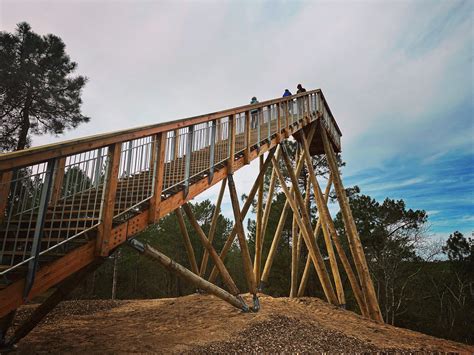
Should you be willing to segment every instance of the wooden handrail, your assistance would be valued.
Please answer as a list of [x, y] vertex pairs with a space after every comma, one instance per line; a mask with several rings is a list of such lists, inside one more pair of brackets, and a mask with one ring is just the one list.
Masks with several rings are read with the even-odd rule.
[[62, 157], [80, 153], [90, 150], [105, 147], [113, 144], [141, 138], [160, 133], [214, 120], [232, 115], [243, 113], [252, 109], [256, 109], [281, 102], [315, 93], [320, 93], [328, 111], [339, 133], [341, 133], [324, 98], [320, 89], [310, 91], [286, 97], [264, 101], [260, 103], [252, 105], [246, 105], [212, 113], [156, 124], [150, 125], [102, 134], [45, 145], [14, 152], [0, 154], [0, 171], [5, 171], [43, 162], [53, 158]]

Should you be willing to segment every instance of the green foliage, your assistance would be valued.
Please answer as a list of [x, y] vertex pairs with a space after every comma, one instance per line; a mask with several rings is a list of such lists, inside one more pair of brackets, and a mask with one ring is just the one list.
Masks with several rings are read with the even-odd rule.
[[54, 134], [62, 134], [65, 129], [74, 128], [84, 122], [88, 122], [89, 118], [81, 114], [81, 91], [86, 82], [86, 78], [82, 76], [71, 76], [77, 67], [76, 63], [71, 61], [65, 50], [65, 45], [59, 37], [51, 34], [41, 36], [33, 32], [28, 24], [24, 22], [17, 25], [16, 33], [0, 32], [0, 117], [1, 121], [0, 146], [1, 151], [20, 150], [29, 146], [31, 142], [31, 134], [39, 135], [47, 133]]

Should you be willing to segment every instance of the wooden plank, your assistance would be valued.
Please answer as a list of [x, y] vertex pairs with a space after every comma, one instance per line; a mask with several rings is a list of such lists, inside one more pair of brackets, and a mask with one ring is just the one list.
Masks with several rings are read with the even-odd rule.
[[232, 174], [234, 169], [235, 151], [235, 145], [236, 139], [235, 135], [236, 129], [236, 123], [235, 116], [230, 114], [229, 119], [229, 136], [230, 142], [229, 146], [230, 148], [229, 157], [227, 163], [227, 172], [228, 174]]
[[97, 244], [97, 255], [104, 256], [108, 256], [109, 246], [109, 239], [112, 227], [112, 222], [113, 218], [115, 201], [121, 153], [121, 144], [114, 144], [108, 147], [109, 164], [106, 176], [104, 199], [102, 217], [102, 221], [98, 227]]

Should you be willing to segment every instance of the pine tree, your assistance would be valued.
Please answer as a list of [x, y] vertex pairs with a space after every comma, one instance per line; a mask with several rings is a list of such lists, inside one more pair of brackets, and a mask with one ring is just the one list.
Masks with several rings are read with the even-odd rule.
[[31, 31], [30, 25], [24, 22], [17, 25], [15, 33], [0, 32], [0, 117], [1, 121], [0, 142], [1, 151], [21, 150], [31, 145], [31, 135], [40, 135], [48, 133], [57, 135], [63, 133], [65, 129], [75, 128], [81, 123], [89, 121], [89, 117], [82, 115], [80, 110], [81, 102], [81, 91], [87, 80], [84, 76], [71, 76], [77, 67], [76, 63], [71, 61], [65, 50], [65, 43], [58, 37], [51, 34], [41, 36]]

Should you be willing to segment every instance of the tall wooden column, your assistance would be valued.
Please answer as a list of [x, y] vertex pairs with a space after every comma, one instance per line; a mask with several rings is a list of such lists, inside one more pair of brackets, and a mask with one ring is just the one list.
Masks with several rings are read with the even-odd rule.
[[324, 127], [321, 127], [321, 135], [330, 169], [334, 179], [334, 184], [346, 231], [351, 251], [358, 274], [361, 281], [362, 289], [366, 302], [370, 316], [375, 321], [383, 323], [383, 318], [380, 310], [375, 291], [370, 275], [364, 251], [356, 227], [345, 191], [342, 182], [336, 161], [335, 154], [326, 134]]

